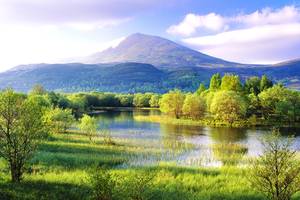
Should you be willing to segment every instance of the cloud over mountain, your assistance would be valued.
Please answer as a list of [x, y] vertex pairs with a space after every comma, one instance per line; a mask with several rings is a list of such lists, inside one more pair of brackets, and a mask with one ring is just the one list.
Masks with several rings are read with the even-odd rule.
[[[292, 5], [276, 9], [266, 8], [247, 14], [238, 14], [234, 16], [223, 16], [216, 13], [210, 13], [206, 15], [187, 14], [183, 21], [176, 25], [171, 26], [167, 29], [167, 33], [181, 35], [184, 43], [202, 52], [218, 57], [229, 60], [233, 60], [238, 62], [265, 63], [274, 63], [282, 60], [286, 60], [300, 57], [300, 9]], [[208, 30], [212, 32], [203, 36], [202, 32]], [[215, 26], [209, 26], [205, 24], [215, 24]]]

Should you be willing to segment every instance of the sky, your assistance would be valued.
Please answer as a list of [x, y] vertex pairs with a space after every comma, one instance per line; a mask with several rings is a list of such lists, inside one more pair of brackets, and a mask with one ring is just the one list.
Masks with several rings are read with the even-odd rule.
[[204, 53], [227, 60], [244, 63], [269, 64], [300, 58], [300, 0], [254, 0], [250, 1], [236, 0], [108, 0], [0, 0], [0, 71], [4, 71], [17, 65], [35, 63], [50, 63], [61, 62], [69, 58], [86, 56], [103, 50], [111, 46], [115, 46], [127, 36], [136, 32], [164, 37]]

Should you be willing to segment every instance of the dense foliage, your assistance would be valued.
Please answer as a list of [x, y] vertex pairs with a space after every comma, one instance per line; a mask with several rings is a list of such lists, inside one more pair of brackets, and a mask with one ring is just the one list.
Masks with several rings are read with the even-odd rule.
[[[202, 83], [193, 95], [184, 93], [176, 89], [176, 98], [173, 91], [163, 95], [160, 101], [160, 108], [162, 112], [175, 116], [177, 118], [188, 118], [197, 119], [204, 118], [210, 125], [219, 124], [232, 126], [235, 125], [258, 125], [279, 124], [290, 125], [299, 122], [300, 118], [300, 93], [297, 91], [291, 90], [284, 87], [280, 84], [273, 85], [272, 81], [265, 76], [260, 77], [251, 77], [246, 80], [244, 84], [240, 81], [239, 76], [235, 75], [227, 74], [221, 78], [220, 74], [214, 74], [211, 79], [210, 86], [207, 90]], [[176, 114], [173, 113], [177, 110]]]

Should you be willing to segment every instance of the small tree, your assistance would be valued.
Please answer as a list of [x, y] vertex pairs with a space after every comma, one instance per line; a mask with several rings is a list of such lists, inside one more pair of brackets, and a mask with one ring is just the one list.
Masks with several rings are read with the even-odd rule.
[[80, 120], [79, 129], [85, 133], [89, 136], [90, 141], [92, 141], [92, 136], [95, 135], [98, 127], [98, 123], [96, 119], [92, 117], [91, 117], [88, 115], [84, 114], [82, 118]]
[[160, 110], [163, 112], [176, 117], [177, 118], [179, 118], [180, 117], [182, 113], [182, 109], [185, 98], [185, 95], [179, 90], [172, 90], [174, 91], [169, 91], [169, 92], [163, 95], [160, 101]]
[[8, 162], [11, 173], [11, 177], [13, 182], [20, 182], [24, 171], [25, 165], [31, 157], [35, 151], [38, 144], [45, 132], [45, 125], [42, 118], [43, 114], [43, 110], [41, 106], [36, 102], [31, 99], [24, 99], [24, 97], [16, 93], [13, 90], [9, 89], [0, 94], [0, 156], [4, 158]]
[[193, 119], [199, 119], [203, 117], [205, 113], [206, 109], [206, 104], [205, 100], [201, 97], [197, 95], [193, 94], [188, 94], [185, 99], [183, 107], [183, 114]]
[[72, 110], [70, 109], [65, 109], [55, 108], [53, 109], [49, 109], [45, 114], [45, 120], [51, 129], [53, 133], [61, 133], [59, 132], [65, 133], [71, 126], [74, 123], [75, 119], [73, 115], [72, 114]]
[[153, 94], [155, 95], [152, 95], [150, 101], [149, 100], [150, 107], [154, 108], [158, 108], [159, 106], [159, 101], [161, 97], [161, 96], [157, 94]]
[[247, 106], [245, 100], [237, 93], [233, 91], [220, 91], [215, 94], [210, 107], [210, 111], [214, 114], [215, 119], [221, 120], [230, 124], [231, 124], [235, 121], [240, 119], [244, 117], [246, 113]]
[[260, 192], [264, 194], [268, 199], [273, 200], [290, 200], [292, 195], [299, 191], [300, 191], [300, 163], [296, 159], [296, 152], [290, 149], [293, 143], [293, 138], [284, 139], [280, 136], [278, 131], [273, 130], [272, 134], [263, 139], [262, 143], [264, 148], [263, 154], [255, 161], [253, 163], [251, 171], [251, 175], [249, 179], [255, 189]]
[[115, 192], [116, 182], [108, 169], [98, 167], [92, 174], [91, 172], [89, 179], [92, 186], [93, 192], [92, 199], [97, 200], [111, 200], [115, 199], [114, 196]]

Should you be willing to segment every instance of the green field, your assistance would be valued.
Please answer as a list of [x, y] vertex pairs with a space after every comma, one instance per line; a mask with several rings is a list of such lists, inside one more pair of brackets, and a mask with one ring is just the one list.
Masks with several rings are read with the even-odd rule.
[[102, 138], [98, 138], [91, 144], [87, 137], [78, 133], [69, 133], [67, 134], [56, 134], [50, 137], [41, 145], [37, 154], [30, 162], [34, 164], [27, 171], [22, 182], [18, 184], [14, 184], [10, 182], [9, 172], [3, 160], [1, 162], [0, 185], [0, 190], [1, 200], [6, 199], [72, 199], [91, 199], [92, 193], [92, 189], [89, 179], [89, 174], [96, 165], [106, 165], [109, 169], [117, 178], [119, 183], [116, 190], [120, 199], [130, 199], [127, 194], [132, 192], [131, 181], [136, 175], [144, 172], [153, 174], [152, 184], [147, 187], [147, 193], [151, 195], [149, 199], [183, 200], [184, 199], [210, 199], [214, 200], [219, 199], [237, 199], [264, 199], [262, 196], [253, 190], [247, 180], [247, 169], [230, 166], [219, 168], [202, 168], [180, 167], [170, 163], [160, 163], [159, 165], [148, 167], [133, 167], [128, 165], [128, 161], [135, 156], [151, 156], [160, 154], [159, 149], [151, 147], [151, 141], [139, 141], [139, 139], [121, 139], [114, 138], [115, 145], [108, 145], [104, 144]]

